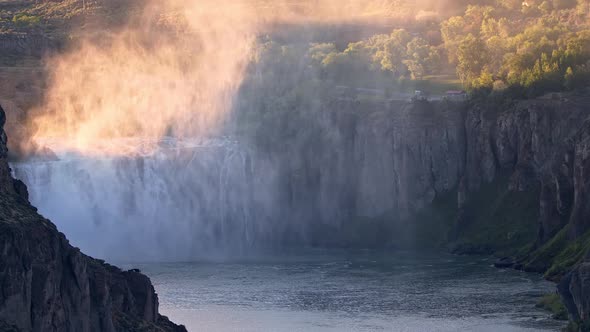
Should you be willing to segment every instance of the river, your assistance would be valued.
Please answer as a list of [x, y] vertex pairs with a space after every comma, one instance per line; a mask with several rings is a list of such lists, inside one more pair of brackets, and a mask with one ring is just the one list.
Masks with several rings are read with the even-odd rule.
[[565, 323], [551, 319], [548, 313], [534, 307], [540, 296], [556, 289], [553, 284], [542, 279], [541, 275], [493, 268], [491, 258], [430, 253], [323, 250], [310, 250], [256, 256], [232, 260], [179, 263], [158, 263], [122, 264], [128, 268], [139, 268], [151, 278], [159, 295], [161, 312], [176, 322], [186, 325], [189, 331], [522, 331], [559, 330]]

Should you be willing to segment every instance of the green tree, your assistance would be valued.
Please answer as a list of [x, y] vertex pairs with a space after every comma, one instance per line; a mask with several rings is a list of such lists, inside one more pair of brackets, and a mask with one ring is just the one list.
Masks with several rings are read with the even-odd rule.
[[465, 35], [466, 25], [465, 20], [460, 16], [456, 16], [450, 18], [442, 23], [441, 24], [441, 34], [447, 53], [449, 63], [454, 64], [457, 62], [457, 51], [460, 41], [461, 37]]
[[474, 79], [480, 76], [481, 72], [489, 61], [487, 49], [485, 43], [480, 39], [470, 34], [459, 44], [457, 55], [457, 74], [464, 84], [470, 85]]
[[494, 78], [491, 72], [487, 70], [483, 70], [478, 78], [474, 79], [473, 83], [472, 84], [472, 88], [476, 89], [489, 88], [487, 89], [493, 88], [494, 84]]
[[313, 43], [307, 52], [307, 56], [316, 64], [321, 64], [328, 54], [338, 52], [334, 43]]
[[507, 52], [507, 41], [499, 36], [493, 36], [486, 40], [486, 47], [489, 53], [489, 61], [488, 66], [491, 71], [495, 73], [498, 73], [502, 67], [504, 62], [504, 57]]
[[427, 69], [429, 60], [431, 55], [431, 48], [427, 41], [419, 37], [416, 37], [410, 41], [407, 45], [407, 53], [406, 51], [407, 58], [404, 62], [408, 68], [410, 72], [412, 79], [421, 79], [424, 75]]
[[411, 35], [404, 29], [396, 29], [389, 35], [380, 35], [370, 38], [367, 43], [373, 55], [373, 63], [382, 70], [391, 72], [396, 78], [403, 74], [408, 70], [403, 60], [406, 58], [407, 48], [406, 46], [411, 39]]
[[481, 27], [481, 36], [484, 38], [489, 38], [493, 37], [498, 36], [500, 35], [500, 31], [499, 22], [493, 18], [491, 18], [483, 21]]

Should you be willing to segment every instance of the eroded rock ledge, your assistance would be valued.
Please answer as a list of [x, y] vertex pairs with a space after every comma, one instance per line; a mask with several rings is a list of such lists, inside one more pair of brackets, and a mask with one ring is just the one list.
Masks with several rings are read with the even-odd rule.
[[[186, 331], [185, 327], [176, 325], [158, 313], [158, 298], [148, 277], [136, 271], [123, 271], [102, 261], [87, 256], [69, 244], [65, 236], [59, 232], [54, 224], [42, 217], [28, 201], [26, 186], [21, 182], [12, 178], [7, 161], [6, 134], [0, 129], [0, 279], [0, 331], [70, 331], [74, 332], [101, 331]], [[4, 125], [5, 115], [0, 106], [0, 128]]]

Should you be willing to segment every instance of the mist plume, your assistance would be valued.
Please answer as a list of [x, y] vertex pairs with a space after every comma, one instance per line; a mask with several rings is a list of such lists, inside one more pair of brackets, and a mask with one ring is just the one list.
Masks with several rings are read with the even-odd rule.
[[113, 138], [142, 138], [141, 150], [148, 153], [159, 138], [168, 135], [179, 137], [201, 137], [213, 134], [226, 117], [232, 106], [235, 93], [243, 79], [246, 67], [251, 58], [256, 38], [271, 24], [280, 23], [340, 22], [347, 20], [371, 19], [388, 15], [392, 12], [392, 1], [249, 1], [175, 0], [157, 1], [145, 2], [139, 14], [130, 15], [127, 25], [114, 31], [89, 33], [65, 52], [46, 60], [49, 76], [49, 88], [40, 107], [32, 111], [32, 126], [36, 132], [33, 139], [42, 145], [45, 140], [54, 140], [53, 147], [90, 154], [125, 154], [136, 151], [138, 146], [116, 147], [107, 142]]

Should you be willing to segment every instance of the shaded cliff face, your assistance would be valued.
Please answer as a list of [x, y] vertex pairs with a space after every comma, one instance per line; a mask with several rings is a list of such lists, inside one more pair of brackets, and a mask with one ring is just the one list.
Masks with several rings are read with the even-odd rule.
[[583, 180], [584, 148], [584, 133], [590, 113], [587, 106], [589, 101], [586, 95], [571, 95], [566, 98], [554, 99], [541, 99], [522, 101], [510, 106], [487, 104], [472, 106], [466, 114], [465, 121], [467, 146], [465, 170], [460, 193], [469, 198], [470, 193], [477, 192], [483, 184], [495, 181], [502, 175], [508, 176], [508, 191], [532, 194], [538, 203], [536, 208], [537, 233], [535, 247], [540, 247], [554, 237], [564, 227], [570, 223], [570, 239], [575, 239], [583, 235], [588, 229], [582, 221], [590, 216], [585, 209], [584, 198], [587, 183]]
[[[183, 259], [225, 251], [242, 252], [251, 248], [312, 245], [329, 246], [438, 246], [451, 240], [488, 253], [509, 246], [522, 246], [532, 241], [539, 248], [567, 224], [573, 211], [584, 214], [583, 204], [575, 204], [574, 173], [576, 136], [587, 114], [583, 97], [574, 96], [568, 100], [539, 99], [506, 105], [479, 102], [469, 105], [452, 102], [360, 102], [341, 100], [320, 103], [317, 109], [297, 109], [258, 118], [260, 129], [232, 140], [193, 145], [174, 141], [160, 143], [161, 148], [156, 155], [106, 158], [59, 156], [58, 160], [13, 163], [16, 176], [28, 185], [32, 202], [59, 225], [76, 244], [101, 257], [169, 259]], [[472, 240], [470, 236], [487, 232], [485, 227], [499, 229], [493, 238]], [[502, 215], [490, 210], [483, 221], [481, 204], [496, 205], [498, 210], [509, 211]], [[496, 187], [485, 196], [479, 194], [491, 185]], [[64, 214], [59, 201], [71, 207]], [[572, 238], [585, 232], [583, 224]], [[519, 222], [518, 229], [510, 228], [513, 222]], [[438, 209], [425, 214], [434, 204]]]
[[575, 322], [583, 322], [579, 328], [586, 332], [590, 326], [590, 263], [585, 262], [575, 267], [571, 272], [566, 275], [558, 285], [558, 289], [561, 295], [562, 300], [570, 315], [570, 319]]
[[[402, 215], [421, 208], [432, 201], [436, 194], [452, 189], [462, 171], [465, 145], [462, 120], [463, 114], [460, 105], [454, 104], [407, 103], [403, 102], [358, 104], [345, 102], [328, 105], [325, 111], [327, 115], [317, 133], [312, 133], [309, 138], [299, 137], [286, 144], [284, 149], [275, 158], [281, 160], [280, 169], [290, 175], [288, 185], [294, 193], [303, 192], [310, 194], [305, 185], [318, 180], [318, 197], [312, 200], [312, 205], [317, 204], [319, 208], [336, 205], [339, 210], [348, 210], [346, 217], [376, 217], [392, 212]], [[332, 223], [341, 218], [320, 215], [319, 222]], [[289, 203], [297, 204], [297, 196]], [[298, 179], [291, 175], [298, 171]]]
[[58, 41], [52, 39], [45, 35], [41, 34], [24, 33], [20, 34], [7, 34], [5, 33], [0, 35], [0, 46], [2, 50], [0, 54], [4, 55], [7, 54], [13, 56], [32, 56], [39, 57], [43, 55], [43, 52], [47, 52], [56, 49], [59, 45]]
[[466, 144], [463, 120], [464, 114], [463, 105], [455, 103], [410, 103], [402, 101], [384, 102], [358, 102], [347, 100], [338, 100], [321, 105], [318, 110], [307, 113], [301, 110], [299, 117], [285, 115], [286, 120], [277, 119], [262, 123], [266, 136], [256, 138], [253, 143], [262, 157], [272, 161], [278, 174], [277, 192], [286, 211], [293, 212], [284, 219], [303, 226], [303, 239], [313, 244], [325, 246], [420, 246], [412, 229], [414, 224], [410, 219], [413, 214], [430, 205], [438, 194], [449, 192], [455, 188], [463, 172]]
[[[466, 122], [467, 128], [480, 126], [490, 128], [479, 133], [482, 145], [488, 147], [489, 151], [484, 153], [473, 148], [469, 148], [468, 154], [473, 156], [472, 160], [468, 160], [466, 176], [472, 190], [483, 181], [490, 181], [498, 171], [507, 171], [511, 176], [509, 185], [511, 190], [526, 192], [540, 186], [539, 209], [539, 231], [537, 245], [545, 243], [569, 222], [573, 225], [571, 237], [576, 238], [582, 235], [589, 228], [584, 226], [579, 227], [580, 221], [589, 217], [588, 213], [583, 211], [585, 183], [579, 179], [584, 174], [575, 174], [583, 171], [585, 138], [584, 133], [590, 113], [588, 109], [589, 98], [584, 96], [572, 96], [558, 100], [550, 99], [542, 99], [523, 101], [509, 108], [486, 120], [486, 114], [494, 114], [494, 110], [472, 111], [468, 113]], [[485, 174], [483, 178], [477, 175], [478, 171]], [[574, 183], [579, 183], [577, 189]]]
[[561, 278], [560, 292], [574, 320], [588, 321], [589, 305], [588, 264], [584, 258], [590, 247], [589, 169], [590, 143], [590, 97], [587, 91], [520, 101], [487, 99], [472, 101], [464, 105], [444, 102], [424, 103], [358, 103], [347, 101], [334, 103], [309, 116], [283, 122], [271, 119], [263, 128], [278, 128], [276, 135], [270, 130], [270, 138], [256, 138], [256, 145], [277, 160], [286, 204], [294, 211], [305, 211], [310, 224], [330, 224], [312, 232], [320, 245], [374, 245], [381, 241], [399, 244], [402, 237], [419, 246], [428, 246], [419, 233], [432, 226], [439, 234], [430, 238], [452, 246], [457, 252], [511, 255], [510, 265], [529, 271], [542, 272], [555, 281]]
[[[148, 278], [137, 271], [124, 271], [82, 254], [78, 249], [71, 246], [63, 234], [48, 220], [39, 215], [36, 209], [28, 203], [27, 190], [23, 183], [12, 178], [6, 158], [6, 135], [2, 129], [0, 149], [0, 248], [1, 252], [0, 277], [0, 330], [33, 331], [185, 331], [185, 329], [172, 323], [165, 317], [158, 314], [158, 298]], [[4, 125], [4, 111], [0, 109], [0, 123]]]
[[[322, 105], [315, 112], [289, 108], [283, 116], [263, 117], [260, 136], [255, 136], [254, 143], [266, 158], [274, 161], [281, 182], [278, 194], [283, 196], [283, 206], [298, 216], [294, 219], [310, 226], [310, 233], [321, 239], [326, 231], [332, 238], [352, 232], [351, 225], [358, 222], [358, 228], [371, 227], [371, 221], [379, 220], [392, 245], [399, 241], [392, 234], [414, 227], [420, 228], [421, 211], [437, 206], [433, 216], [445, 214], [449, 239], [443, 226], [439, 238], [453, 242], [470, 241], [469, 246], [479, 246], [480, 252], [494, 252], [508, 245], [521, 247], [533, 241], [535, 247], [540, 247], [554, 236], [568, 223], [572, 224], [570, 239], [576, 239], [588, 229], [584, 222], [588, 217], [584, 198], [587, 178], [584, 174], [584, 151], [586, 144], [582, 135], [585, 119], [590, 115], [587, 94], [571, 94], [564, 97], [516, 101], [479, 100], [467, 104], [448, 102], [359, 102], [343, 100]], [[484, 240], [486, 228], [499, 230]], [[408, 234], [419, 242], [420, 234]], [[519, 223], [518, 229], [511, 228], [510, 223]], [[505, 210], [519, 210], [518, 215]]]

